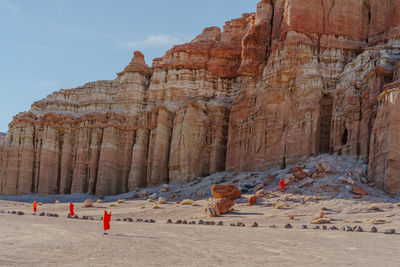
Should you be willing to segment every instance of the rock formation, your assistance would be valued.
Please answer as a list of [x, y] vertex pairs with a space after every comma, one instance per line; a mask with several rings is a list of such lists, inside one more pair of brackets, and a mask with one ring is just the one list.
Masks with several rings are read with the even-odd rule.
[[139, 187], [170, 183], [182, 183], [220, 171], [264, 170], [273, 167], [285, 167], [318, 153], [341, 153], [355, 156], [370, 163], [368, 178], [392, 194], [400, 192], [400, 170], [397, 153], [397, 114], [400, 71], [400, 3], [396, 0], [261, 0], [255, 12], [227, 22], [222, 30], [216, 27], [207, 28], [190, 43], [175, 46], [162, 57], [154, 60], [151, 68], [147, 66], [141, 53], [136, 51], [131, 62], [113, 81], [100, 81], [88, 83], [78, 88], [58, 91], [33, 104], [30, 110], [16, 115], [10, 124], [8, 133], [0, 147], [0, 192], [6, 194], [23, 194], [33, 192], [44, 194], [87, 192], [101, 196], [126, 192]]

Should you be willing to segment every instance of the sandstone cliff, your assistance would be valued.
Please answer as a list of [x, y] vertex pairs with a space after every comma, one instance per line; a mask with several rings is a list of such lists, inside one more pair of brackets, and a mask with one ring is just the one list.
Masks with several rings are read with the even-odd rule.
[[100, 196], [121, 193], [140, 187], [166, 183], [181, 183], [190, 181], [200, 176], [222, 171], [264, 170], [273, 167], [284, 167], [315, 154], [333, 152], [356, 156], [370, 163], [369, 179], [391, 193], [400, 193], [400, 186], [396, 128], [398, 124], [396, 81], [400, 79], [400, 3], [394, 0], [295, 0], [261, 0], [255, 12], [227, 22], [222, 30], [216, 27], [207, 28], [190, 43], [175, 46], [162, 57], [154, 60], [151, 68], [147, 66], [141, 53], [136, 51], [131, 62], [113, 81], [100, 81], [88, 83], [78, 88], [58, 91], [33, 104], [30, 111], [17, 114], [10, 124], [8, 133], [0, 147], [0, 192], [6, 194], [23, 194], [34, 192], [41, 194], [86, 192]]

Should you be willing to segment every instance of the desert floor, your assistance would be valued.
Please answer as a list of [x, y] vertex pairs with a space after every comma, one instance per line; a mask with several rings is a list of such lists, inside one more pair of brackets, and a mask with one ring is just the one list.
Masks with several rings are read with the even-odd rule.
[[[96, 204], [90, 208], [82, 208], [80, 203], [75, 203], [75, 212], [80, 216], [92, 216], [94, 220], [68, 219], [68, 203], [43, 204], [38, 207], [38, 212], [55, 213], [60, 217], [53, 217], [32, 215], [31, 203], [0, 200], [0, 232], [0, 265], [5, 266], [118, 266], [122, 265], [129, 266], [318, 266], [399, 266], [400, 230], [400, 206], [396, 203], [371, 201], [365, 200], [312, 198], [304, 203], [300, 200], [303, 196], [277, 192], [253, 206], [247, 206], [245, 201], [238, 201], [233, 212], [218, 218], [206, 218], [203, 209], [207, 200], [196, 200], [193, 205], [182, 205], [171, 202], [162, 205], [157, 209], [152, 208], [154, 203], [143, 200], [128, 200], [123, 203], [108, 202]], [[310, 222], [323, 208], [326, 216], [333, 221], [326, 225], [328, 230], [316, 229]], [[102, 235], [102, 225], [101, 216], [104, 208], [113, 213], [109, 235]], [[347, 232], [340, 230], [329, 230], [333, 226], [361, 226], [365, 232]], [[198, 220], [223, 222], [223, 226], [198, 224]], [[196, 222], [196, 225], [175, 224], [178, 219]], [[278, 201], [285, 204], [284, 209], [276, 209], [273, 204]], [[231, 227], [230, 223], [244, 222], [245, 227]], [[387, 229], [396, 229], [395, 235], [382, 234]], [[154, 218], [155, 223], [136, 222], [137, 219], [149, 220]], [[9, 211], [23, 211], [24, 215], [8, 214]], [[378, 233], [368, 232], [373, 225], [378, 229]], [[372, 204], [379, 206], [379, 210], [370, 210]], [[292, 229], [283, 228], [288, 223], [292, 225]], [[133, 222], [123, 221], [124, 218], [132, 218]], [[259, 223], [257, 228], [250, 226], [255, 222]], [[172, 220], [173, 224], [167, 224], [168, 219]], [[308, 229], [302, 229], [302, 225], [307, 225]], [[379, 220], [377, 225], [371, 222]], [[243, 200], [251, 195], [244, 195]]]

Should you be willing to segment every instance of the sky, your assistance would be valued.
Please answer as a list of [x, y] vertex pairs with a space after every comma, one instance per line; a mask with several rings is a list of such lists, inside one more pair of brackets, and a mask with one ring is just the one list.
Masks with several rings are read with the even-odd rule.
[[153, 59], [161, 56], [174, 45], [189, 42], [206, 27], [215, 26], [222, 28], [226, 21], [239, 17], [244, 13], [255, 11], [258, 0], [153, 0], [149, 1], [135, 0], [0, 0], [0, 132], [6, 132], [13, 116], [20, 112], [29, 110], [32, 103], [45, 97], [55, 91], [77, 87], [89, 81], [104, 80], [112, 80], [130, 61], [134, 51], [141, 50], [145, 56], [146, 61], [150, 66]]

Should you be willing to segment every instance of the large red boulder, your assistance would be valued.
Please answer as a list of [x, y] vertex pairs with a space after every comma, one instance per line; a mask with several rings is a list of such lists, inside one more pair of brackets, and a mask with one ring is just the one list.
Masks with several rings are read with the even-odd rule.
[[233, 200], [237, 199], [241, 197], [241, 193], [236, 185], [213, 185], [211, 188], [212, 194], [214, 198], [218, 199], [223, 198], [227, 198]]
[[205, 212], [210, 216], [213, 217], [220, 216], [221, 214], [225, 214], [232, 210], [232, 208], [235, 203], [234, 201], [228, 198], [221, 198], [219, 199], [213, 199], [209, 200], [205, 208]]

